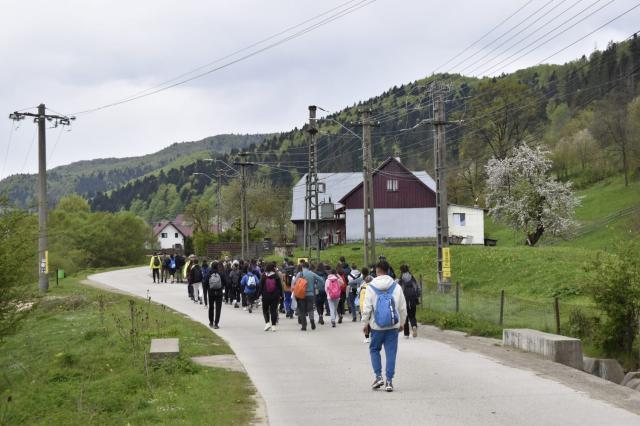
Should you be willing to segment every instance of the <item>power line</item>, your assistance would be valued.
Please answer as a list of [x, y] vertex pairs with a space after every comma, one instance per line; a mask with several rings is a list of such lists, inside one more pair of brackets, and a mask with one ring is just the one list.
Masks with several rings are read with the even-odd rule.
[[[553, 29], [506, 58], [489, 68], [482, 71], [482, 73], [490, 73], [504, 68], [523, 58], [525, 56], [545, 45], [556, 38], [565, 33], [587, 19], [613, 3], [616, 0], [611, 0], [588, 14], [553, 36], [534, 47], [518, 57], [505, 64], [503, 63], [524, 50], [530, 47], [548, 35], [549, 35], [573, 19], [586, 11], [594, 5], [598, 3], [601, 0], [598, 0], [588, 6], [575, 15], [564, 21]], [[633, 8], [629, 10], [630, 12]]]
[[314, 30], [352, 13], [373, 3], [378, 0], [360, 0], [360, 1], [339, 12], [332, 15], [285, 38], [272, 43], [216, 67], [170, 84], [147, 92], [126, 98], [100, 106], [80, 111], [72, 115], [79, 115], [94, 112], [126, 103], [150, 96], [190, 82], [231, 66], [292, 40], [300, 37]]
[[2, 170], [0, 173], [0, 178], [3, 176], [6, 169], [6, 166], [10, 151], [10, 149], [12, 141], [13, 134], [15, 130], [14, 123], [10, 121], [10, 125], [8, 138], [7, 147], [4, 160], [3, 163]]
[[434, 69], [433, 72], [434, 73], [454, 60], [476, 45], [498, 28], [501, 26], [529, 5], [534, 0], [529, 0], [521, 6], [514, 12], [506, 18], [501, 21], [490, 30], [460, 52], [445, 62]]

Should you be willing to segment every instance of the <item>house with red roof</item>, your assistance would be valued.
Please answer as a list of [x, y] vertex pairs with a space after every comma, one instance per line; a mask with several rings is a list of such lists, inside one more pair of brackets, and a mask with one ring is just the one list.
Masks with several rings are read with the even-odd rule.
[[193, 224], [184, 217], [184, 215], [180, 214], [175, 219], [162, 221], [155, 225], [153, 230], [161, 249], [183, 249], [185, 244], [185, 238], [193, 236]]

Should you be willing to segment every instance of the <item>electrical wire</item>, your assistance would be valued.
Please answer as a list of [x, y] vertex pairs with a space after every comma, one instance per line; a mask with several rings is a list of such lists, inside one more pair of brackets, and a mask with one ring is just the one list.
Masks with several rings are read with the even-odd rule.
[[432, 72], [433, 73], [437, 72], [438, 70], [447, 65], [462, 55], [467, 51], [476, 45], [498, 28], [508, 21], [533, 2], [533, 0], [529, 0], [517, 9], [510, 15], [501, 21], [490, 30], [460, 52], [442, 64], [435, 68]]
[[112, 102], [101, 106], [83, 110], [72, 114], [73, 115], [80, 115], [94, 112], [133, 101], [159, 93], [167, 90], [190, 82], [229, 67], [292, 40], [300, 37], [314, 30], [359, 10], [377, 1], [378, 0], [361, 0], [353, 5], [334, 14], [283, 39], [281, 39], [244, 55], [215, 67], [192, 76], [138, 95]]
[[6, 166], [9, 155], [12, 142], [13, 134], [15, 130], [14, 124], [12, 120], [8, 123], [10, 124], [6, 153], [5, 151], [5, 157], [4, 157], [2, 169], [0, 173], [0, 180], [4, 174], [4, 173], [6, 169]]

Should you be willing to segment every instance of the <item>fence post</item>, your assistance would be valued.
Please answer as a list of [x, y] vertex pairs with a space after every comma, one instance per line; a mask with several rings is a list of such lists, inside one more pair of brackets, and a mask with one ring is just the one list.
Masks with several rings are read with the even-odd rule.
[[59, 269], [56, 269], [56, 287], [58, 287], [59, 283]]
[[423, 278], [421, 273], [419, 277], [420, 293], [420, 303], [424, 308], [423, 299], [424, 290], [423, 283]]
[[456, 282], [455, 305], [455, 312], [458, 313], [459, 311], [459, 302], [460, 290], [460, 286], [459, 282]]
[[556, 334], [561, 335], [560, 316], [559, 301], [558, 297], [555, 297], [554, 300], [555, 317], [556, 323]]
[[504, 289], [501, 290], [500, 299], [500, 306], [499, 325], [502, 326], [503, 326], [504, 322], [504, 307], [505, 297], [505, 293]]

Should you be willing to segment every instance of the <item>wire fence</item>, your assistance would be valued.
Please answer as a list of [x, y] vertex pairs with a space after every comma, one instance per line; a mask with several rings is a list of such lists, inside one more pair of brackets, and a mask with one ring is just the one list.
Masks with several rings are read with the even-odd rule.
[[475, 320], [492, 323], [505, 328], [529, 328], [552, 333], [570, 335], [575, 333], [575, 318], [591, 318], [600, 316], [600, 312], [595, 307], [566, 302], [559, 298], [549, 298], [548, 300], [536, 301], [513, 296], [502, 290], [494, 294], [465, 291], [462, 285], [456, 283], [448, 293], [439, 292], [436, 286], [423, 286], [421, 309], [426, 309], [436, 312], [457, 312], [468, 315]]

